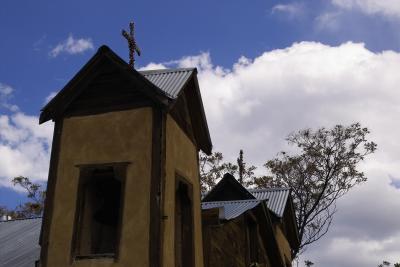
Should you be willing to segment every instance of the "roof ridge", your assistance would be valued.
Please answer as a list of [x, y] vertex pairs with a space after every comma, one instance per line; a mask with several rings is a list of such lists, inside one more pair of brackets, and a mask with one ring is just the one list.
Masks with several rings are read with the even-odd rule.
[[216, 203], [235, 203], [252, 202], [259, 202], [264, 201], [266, 200], [254, 199], [247, 199], [243, 200], [234, 200], [218, 201], [209, 201], [201, 202], [201, 204], [206, 204], [211, 203], [209, 204]]
[[168, 69], [160, 69], [146, 70], [140, 71], [142, 70], [137, 71], [143, 75], [161, 74], [166, 73], [182, 72], [189, 71], [193, 71], [197, 68], [175, 68], [171, 69], [172, 68]]
[[290, 188], [288, 187], [277, 187], [275, 188], [262, 188], [246, 189], [250, 192], [255, 192], [270, 191], [275, 191], [282, 190], [280, 191], [286, 190], [290, 190]]
[[0, 223], [4, 223], [18, 221], [32, 220], [37, 219], [42, 219], [42, 218], [40, 215], [39, 217], [23, 218], [19, 218], [8, 220], [3, 220], [5, 221], [0, 220]]

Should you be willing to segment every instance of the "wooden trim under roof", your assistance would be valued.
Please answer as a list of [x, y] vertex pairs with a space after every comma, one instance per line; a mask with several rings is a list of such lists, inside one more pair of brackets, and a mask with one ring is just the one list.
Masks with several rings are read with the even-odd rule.
[[48, 266], [47, 262], [48, 259], [49, 238], [54, 206], [54, 197], [57, 179], [57, 173], [59, 160], [61, 141], [61, 135], [64, 121], [60, 120], [55, 122], [52, 145], [50, 163], [49, 170], [48, 181], [46, 189], [46, 196], [44, 206], [43, 218], [41, 227], [39, 243], [41, 247], [40, 256], [40, 264], [44, 267]]
[[300, 241], [295, 212], [293, 204], [293, 200], [291, 194], [289, 194], [289, 197], [287, 201], [287, 206], [284, 215], [284, 223], [287, 223], [288, 229], [288, 240], [293, 251], [297, 251], [299, 247], [301, 242]]
[[151, 177], [150, 200], [150, 216], [149, 239], [150, 242], [149, 247], [149, 259], [150, 267], [157, 267], [162, 266], [162, 233], [163, 221], [162, 223], [164, 194], [165, 166], [166, 148], [165, 144], [166, 140], [166, 117], [165, 112], [159, 109], [153, 108], [153, 118], [152, 141], [152, 162]]

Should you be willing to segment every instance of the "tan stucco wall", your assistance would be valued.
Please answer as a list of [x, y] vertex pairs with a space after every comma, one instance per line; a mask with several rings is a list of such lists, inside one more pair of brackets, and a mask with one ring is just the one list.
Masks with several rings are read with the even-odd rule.
[[163, 234], [163, 267], [171, 267], [175, 266], [174, 242], [174, 233], [175, 227], [174, 223], [175, 205], [175, 175], [179, 174], [189, 181], [193, 186], [193, 213], [194, 221], [195, 267], [203, 267], [202, 235], [201, 224], [200, 193], [199, 171], [197, 157], [197, 150], [195, 146], [176, 123], [172, 117], [167, 114], [166, 131], [166, 179], [165, 184], [164, 215], [169, 217], [164, 221]]
[[282, 259], [286, 260], [290, 262], [292, 261], [291, 256], [291, 249], [287, 239], [281, 228], [281, 226], [277, 224], [278, 225], [275, 225], [276, 240], [277, 240], [281, 255]]
[[53, 267], [71, 266], [71, 241], [73, 234], [73, 228], [78, 186], [79, 170], [75, 165], [82, 164], [120, 162], [131, 162], [128, 166], [125, 187], [125, 194], [121, 237], [119, 249], [119, 259], [116, 263], [111, 259], [81, 260], [73, 262], [72, 266], [84, 267], [89, 266], [144, 266], [148, 266], [149, 222], [149, 198], [151, 171], [152, 113], [151, 107], [132, 110], [113, 112], [91, 116], [73, 117], [64, 119], [61, 141], [60, 156], [57, 171], [57, 180], [54, 197], [54, 208], [49, 239], [48, 266]]

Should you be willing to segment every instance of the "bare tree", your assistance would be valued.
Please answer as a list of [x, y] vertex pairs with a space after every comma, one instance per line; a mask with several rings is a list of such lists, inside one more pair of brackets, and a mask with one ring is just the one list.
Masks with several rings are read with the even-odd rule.
[[31, 182], [28, 177], [19, 176], [12, 179], [13, 186], [19, 186], [23, 188], [27, 193], [28, 201], [24, 203], [19, 205], [13, 210], [7, 211], [8, 215], [13, 219], [29, 218], [41, 216], [43, 211], [44, 205], [45, 195], [45, 191], [41, 190], [41, 185]]
[[[390, 262], [386, 261], [383, 261], [382, 263], [378, 265], [378, 267], [391, 266], [392, 266]], [[396, 267], [400, 267], [400, 263], [394, 263], [393, 266]]]
[[255, 166], [251, 165], [247, 168], [247, 164], [244, 159], [244, 153], [242, 149], [239, 152], [239, 156], [237, 159], [238, 180], [238, 182], [244, 186], [249, 186], [253, 184], [253, 180], [255, 179], [255, 175], [254, 172], [257, 168]]
[[222, 178], [225, 172], [229, 172], [233, 173], [236, 172], [236, 167], [229, 163], [223, 163], [223, 157], [222, 153], [218, 152], [214, 152], [209, 156], [203, 153], [200, 153], [199, 160], [199, 167], [201, 182], [201, 190], [203, 194], [208, 191], [215, 186], [218, 180]]
[[301, 152], [297, 155], [291, 155], [282, 151], [277, 158], [268, 161], [265, 165], [272, 175], [256, 178], [253, 183], [258, 187], [283, 186], [292, 188], [300, 240], [301, 244], [298, 250], [293, 252], [294, 256], [298, 255], [310, 244], [318, 240], [327, 233], [332, 222], [336, 209], [336, 201], [355, 186], [368, 180], [363, 173], [357, 169], [360, 162], [364, 160], [365, 156], [374, 152], [377, 146], [374, 142], [369, 142], [366, 138], [369, 133], [368, 128], [362, 128], [358, 122], [348, 126], [337, 125], [331, 129], [321, 128], [315, 131], [308, 129], [299, 131], [288, 136], [287, 140], [289, 144], [297, 147]]

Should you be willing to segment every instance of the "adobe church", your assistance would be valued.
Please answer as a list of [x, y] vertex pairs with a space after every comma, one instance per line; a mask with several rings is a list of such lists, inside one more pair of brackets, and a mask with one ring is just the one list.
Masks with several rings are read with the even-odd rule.
[[198, 156], [200, 150], [207, 154], [211, 153], [212, 147], [195, 68], [137, 71], [106, 46], [102, 46], [88, 62], [42, 110], [40, 123], [52, 120], [55, 124], [45, 207], [43, 218], [17, 221], [0, 222], [0, 241], [6, 252], [0, 252], [0, 266], [83, 267], [130, 266], [147, 267], [253, 267], [258, 266], [284, 267], [291, 266], [292, 253], [299, 245], [298, 235], [290, 189], [246, 190], [229, 173], [205, 196], [201, 197]]

